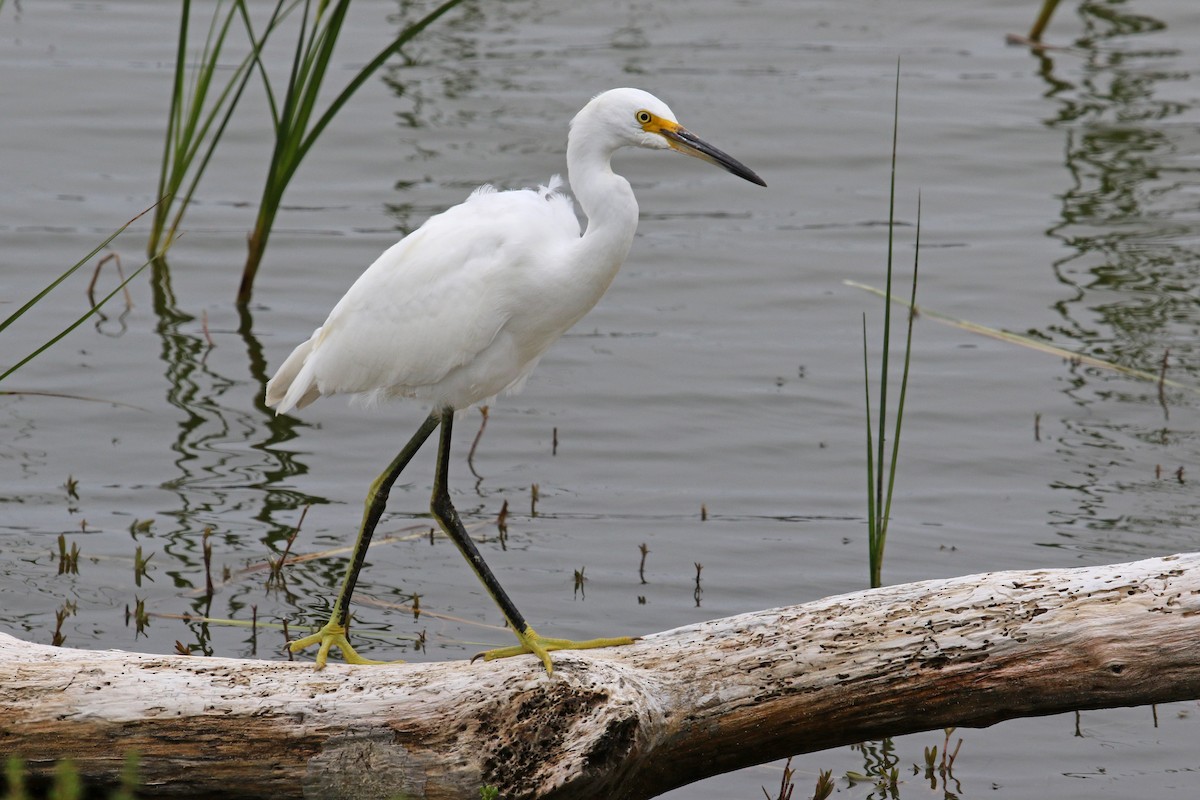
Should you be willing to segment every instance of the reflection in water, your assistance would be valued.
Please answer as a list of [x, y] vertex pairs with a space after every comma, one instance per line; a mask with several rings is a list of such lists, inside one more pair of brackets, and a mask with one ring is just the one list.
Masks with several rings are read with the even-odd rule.
[[[1122, 365], [1156, 373], [1169, 352], [1170, 378], [1200, 385], [1198, 277], [1200, 273], [1200, 230], [1195, 200], [1200, 187], [1194, 155], [1200, 148], [1200, 132], [1185, 118], [1193, 108], [1163, 95], [1191, 75], [1170, 66], [1180, 53], [1173, 49], [1135, 48], [1136, 37], [1164, 30], [1163, 22], [1134, 14], [1117, 2], [1092, 2], [1079, 8], [1086, 29], [1069, 58], [1084, 57], [1083, 77], [1078, 86], [1055, 76], [1053, 58], [1038, 56], [1056, 111], [1046, 124], [1065, 133], [1065, 165], [1072, 181], [1062, 196], [1061, 220], [1047, 234], [1068, 246], [1069, 254], [1052, 265], [1060, 282], [1074, 290], [1069, 298], [1054, 305], [1062, 320], [1041, 333], [1070, 347]], [[1170, 429], [1169, 406], [1196, 405], [1194, 395], [1166, 392], [1161, 407], [1154, 388], [1074, 369], [1064, 391], [1082, 411], [1112, 400], [1127, 406], [1064, 419], [1058, 450], [1075, 474], [1055, 485], [1072, 493], [1072, 509], [1057, 513], [1056, 529], [1076, 546], [1123, 554], [1197, 547], [1192, 527], [1200, 505], [1171, 478], [1157, 478], [1147, 461], [1173, 473], [1178, 463], [1196, 463], [1197, 436]]]
[[[296, 437], [296, 420], [275, 416], [262, 403], [267, 370], [261, 347], [252, 334], [249, 311], [243, 311], [238, 330], [246, 346], [255, 399], [253, 411], [245, 407], [244, 398], [226, 403], [225, 395], [246, 381], [221, 376], [206, 362], [211, 346], [204, 333], [190, 332], [196, 318], [180, 310], [171, 289], [169, 266], [164, 262], [157, 262], [152, 275], [153, 301], [161, 344], [161, 357], [166, 366], [166, 400], [182, 413], [173, 446], [178, 474], [161, 484], [179, 498], [177, 508], [162, 512], [177, 521], [174, 529], [163, 534], [167, 554], [177, 560], [168, 572], [179, 589], [193, 589], [197, 578], [203, 586], [202, 539], [206, 528], [229, 550], [257, 551], [265, 559], [268, 549], [281, 550], [292, 530], [300, 508], [324, 500], [273, 486], [306, 472], [307, 467], [276, 446]], [[230, 519], [253, 520], [263, 525], [245, 531], [231, 530]], [[238, 611], [237, 597], [230, 600], [230, 614]], [[207, 613], [206, 606], [196, 605], [196, 613]]]

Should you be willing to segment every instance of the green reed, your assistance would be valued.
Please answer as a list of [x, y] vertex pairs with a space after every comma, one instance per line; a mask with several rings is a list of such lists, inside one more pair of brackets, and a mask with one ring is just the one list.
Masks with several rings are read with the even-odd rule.
[[299, 0], [294, 0], [285, 8], [283, 0], [278, 2], [262, 35], [230, 75], [217, 81], [218, 69], [229, 31], [239, 16], [249, 30], [250, 22], [244, 0], [234, 0], [228, 5], [220, 1], [216, 5], [203, 46], [189, 77], [187, 73], [189, 33], [192, 14], [190, 0], [182, 0], [176, 57], [157, 195], [162, 201], [156, 209], [147, 248], [148, 255], [154, 255], [162, 241], [170, 242], [175, 236], [197, 187], [253, 72], [252, 67], [269, 35]]
[[[886, 445], [891, 316], [891, 302], [885, 298], [881, 361], [879, 377], [878, 418], [872, 420], [870, 381], [868, 359], [866, 315], [863, 315], [863, 359], [866, 406], [868, 509], [868, 537], [870, 584], [871, 588], [882, 586], [882, 566], [897, 466], [902, 422], [909, 374], [919, 255], [920, 231], [920, 200], [918, 196], [916, 240], [911, 291], [912, 295], [908, 320], [902, 376], [889, 459]], [[899, 63], [897, 67], [890, 182], [886, 274], [886, 298], [892, 297], [896, 179], [896, 164], [898, 141]], [[878, 425], [877, 437], [872, 434], [872, 425]]]
[[[172, 241], [250, 79], [256, 74], [261, 77], [274, 133], [274, 144], [238, 293], [238, 304], [246, 305], [286, 188], [309, 150], [343, 106], [372, 74], [414, 37], [462, 0], [446, 0], [425, 16], [407, 26], [365, 66], [357, 72], [321, 114], [317, 115], [317, 104], [351, 0], [276, 0], [262, 27], [256, 28], [245, 0], [218, 0], [201, 48], [190, 73], [188, 52], [192, 14], [191, 0], [182, 0], [175, 64], [157, 195], [164, 200], [156, 210], [146, 251], [154, 254], [162, 243]], [[261, 57], [270, 36], [297, 10], [302, 13], [287, 81], [278, 92]], [[221, 59], [230, 49], [230, 33], [239, 19], [250, 48], [230, 73], [220, 71]]]
[[312, 0], [305, 0], [300, 29], [289, 75], [283, 93], [282, 103], [278, 103], [265, 67], [256, 55], [262, 44], [251, 32], [251, 39], [257, 42], [255, 60], [266, 90], [275, 136], [275, 141], [256, 221], [249, 238], [249, 250], [237, 296], [238, 303], [245, 306], [251, 298], [254, 281], [269, 239], [271, 230], [285, 191], [297, 169], [316, 141], [338, 112], [368, 78], [407, 43], [440, 17], [459, 4], [462, 0], [446, 0], [425, 16], [407, 26], [351, 79], [320, 116], [316, 116], [316, 105], [351, 0], [319, 0], [314, 13]]

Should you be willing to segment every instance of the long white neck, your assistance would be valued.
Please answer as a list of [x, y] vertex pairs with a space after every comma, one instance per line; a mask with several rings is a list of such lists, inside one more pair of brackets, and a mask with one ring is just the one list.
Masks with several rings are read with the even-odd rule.
[[614, 147], [601, 136], [589, 135], [578, 126], [573, 128], [567, 144], [568, 177], [576, 199], [587, 220], [586, 231], [574, 247], [573, 270], [577, 279], [590, 285], [593, 305], [608, 288], [627, 256], [633, 241], [638, 221], [638, 205], [628, 181], [613, 172], [610, 162]]

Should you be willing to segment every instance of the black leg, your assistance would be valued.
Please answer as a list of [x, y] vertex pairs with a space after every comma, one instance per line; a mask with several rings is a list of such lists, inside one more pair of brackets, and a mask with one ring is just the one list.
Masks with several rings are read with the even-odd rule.
[[386, 506], [392, 487], [405, 467], [439, 424], [439, 415], [431, 414], [385, 471], [372, 483], [366, 500], [363, 518], [351, 561], [349, 565], [333, 616], [340, 625], [345, 627], [348, 621], [350, 600], [367, 554], [371, 538]]
[[385, 471], [372, 483], [365, 504], [364, 514], [352, 558], [347, 570], [342, 589], [339, 595], [333, 616], [340, 625], [345, 627], [348, 621], [350, 600], [365, 560], [373, 533], [385, 509], [391, 489], [398, 477], [439, 423], [439, 414], [430, 415]]
[[466, 531], [450, 499], [447, 479], [450, 443], [454, 411], [446, 408], [441, 414], [442, 427], [431, 507], [434, 516], [458, 547], [503, 613], [520, 643], [516, 646], [491, 650], [478, 655], [487, 660], [525, 654], [535, 655], [542, 663], [548, 674], [554, 673], [550, 651], [568, 649], [587, 649], [630, 644], [633, 640], [629, 637], [623, 637], [577, 641], [542, 637], [531, 628], [502, 588]]
[[289, 647], [294, 653], [313, 644], [321, 644], [316, 661], [318, 669], [324, 665], [330, 647], [335, 646], [342, 650], [346, 660], [351, 663], [372, 663], [356, 655], [346, 639], [346, 630], [349, 618], [350, 601], [360, 572], [363, 566], [372, 536], [385, 508], [391, 488], [403, 470], [441, 421], [440, 413], [435, 412], [429, 416], [384, 472], [380, 474], [372, 484], [366, 499], [364, 513], [354, 550], [340, 591], [337, 597], [329, 620], [323, 628], [315, 634], [290, 642]]
[[315, 663], [318, 669], [325, 664], [330, 648], [337, 647], [347, 662], [357, 664], [378, 663], [359, 657], [347, 640], [346, 624], [349, 618], [349, 604], [375, 528], [384, 510], [391, 487], [405, 467], [438, 425], [442, 426], [431, 506], [432, 514], [462, 553], [503, 613], [520, 643], [516, 646], [492, 650], [479, 654], [486, 660], [531, 653], [540, 659], [548, 674], [554, 671], [549, 651], [568, 649], [587, 649], [629, 644], [633, 639], [624, 637], [576, 641], [541, 637], [531, 628], [497, 580], [466, 531], [450, 499], [447, 480], [449, 452], [454, 412], [452, 408], [433, 412], [396, 458], [371, 486], [357, 542], [341, 589], [328, 622], [317, 633], [289, 643], [289, 648], [295, 652], [314, 644], [320, 644]]
[[469, 563], [503, 613], [515, 633], [525, 633], [529, 627], [523, 616], [515, 606], [492, 572], [463, 526], [458, 514], [451, 501], [448, 488], [448, 463], [454, 412], [452, 408], [441, 411], [440, 423], [442, 427], [431, 505], [432, 513]]

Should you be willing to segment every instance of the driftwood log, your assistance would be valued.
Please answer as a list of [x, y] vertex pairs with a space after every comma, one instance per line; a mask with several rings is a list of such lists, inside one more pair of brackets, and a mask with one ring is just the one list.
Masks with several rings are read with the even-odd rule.
[[628, 647], [556, 655], [552, 678], [530, 656], [489, 663], [460, 662], [364, 667], [333, 664], [318, 673], [309, 664], [60, 649], [0, 636], [0, 754], [20, 754], [36, 770], [71, 757], [87, 780], [115, 781], [125, 752], [138, 750], [145, 796], [377, 798], [477, 798], [483, 785], [496, 786], [502, 798], [646, 798], [706, 776], [797, 753], [946, 726], [984, 726], [1022, 716], [1200, 698], [1200, 553], [1097, 567], [993, 573], [889, 587], [717, 620], [648, 636]]

